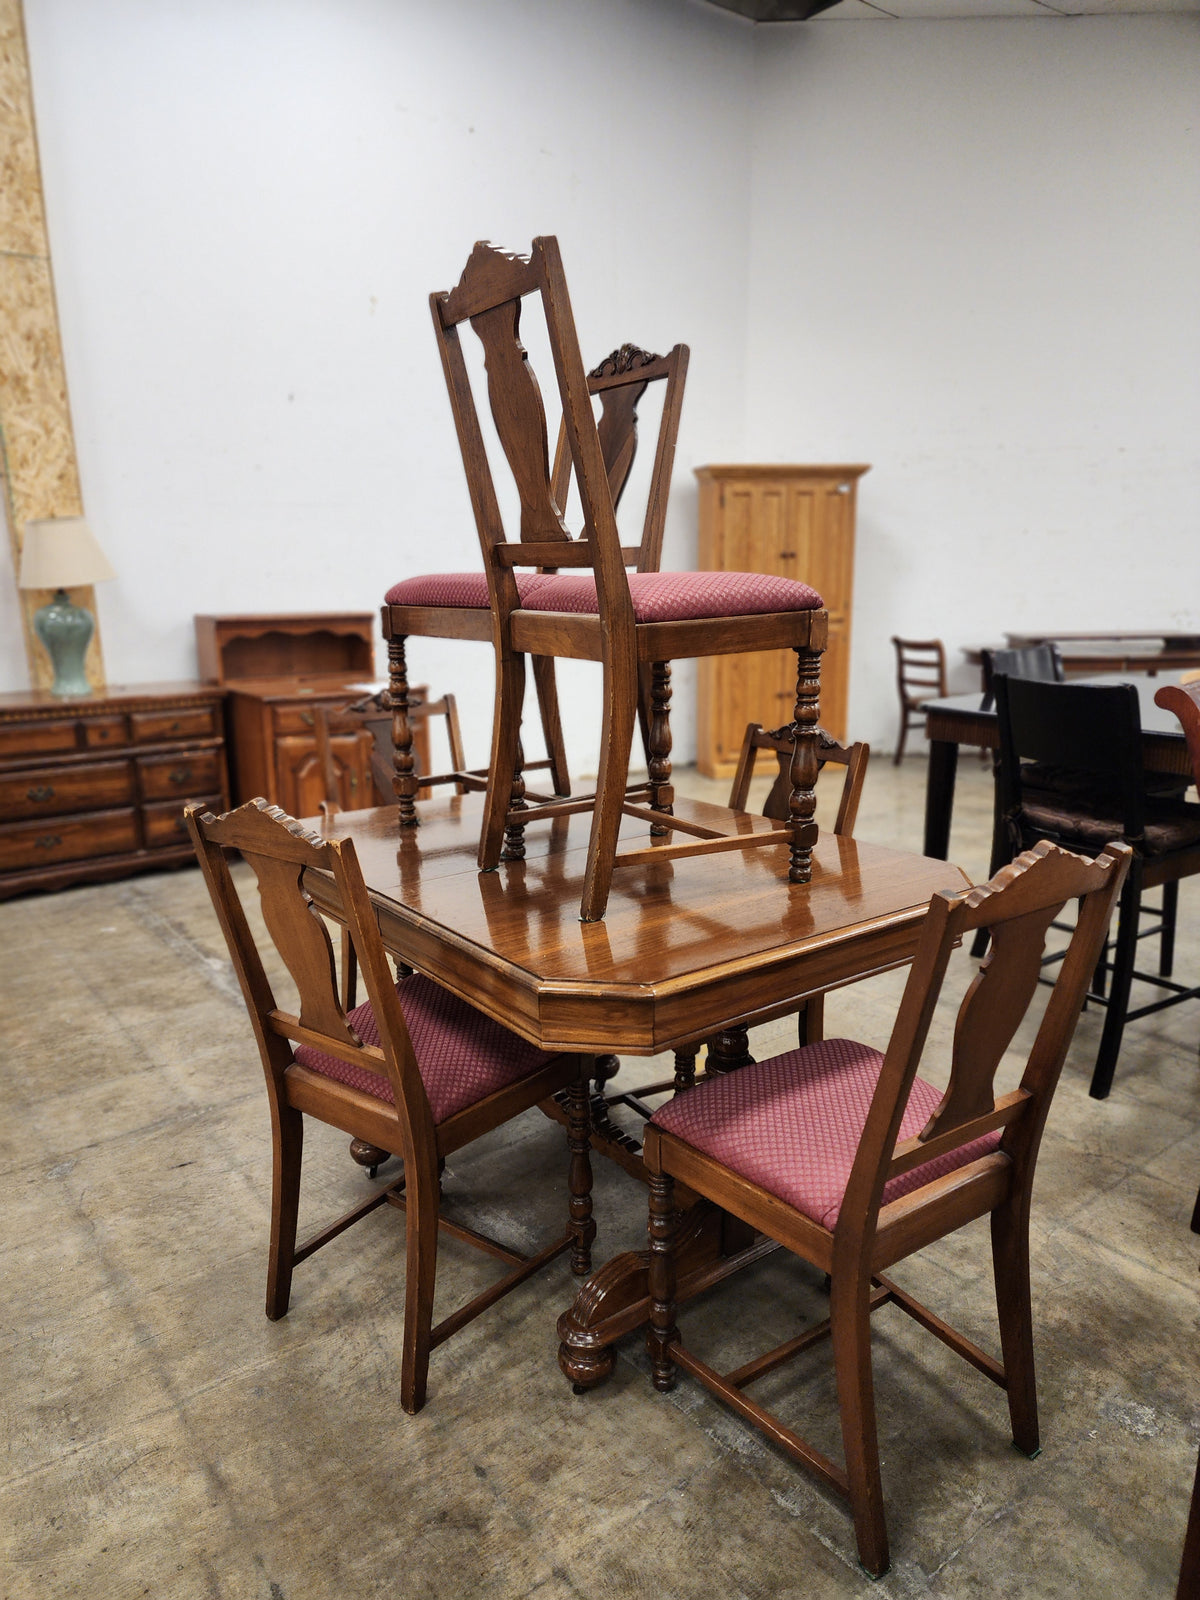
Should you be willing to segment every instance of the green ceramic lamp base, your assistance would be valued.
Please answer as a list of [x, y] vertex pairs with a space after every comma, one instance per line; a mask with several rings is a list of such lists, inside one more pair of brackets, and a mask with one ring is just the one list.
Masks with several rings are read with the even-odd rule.
[[59, 588], [51, 602], [37, 611], [33, 620], [35, 632], [45, 647], [54, 666], [55, 676], [51, 692], [57, 696], [89, 696], [92, 690], [84, 671], [85, 655], [96, 624], [90, 612], [72, 603], [65, 589]]

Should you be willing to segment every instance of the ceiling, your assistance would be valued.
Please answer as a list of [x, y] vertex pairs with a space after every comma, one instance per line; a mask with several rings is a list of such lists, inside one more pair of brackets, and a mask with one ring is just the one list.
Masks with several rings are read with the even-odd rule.
[[1098, 15], [1163, 13], [1200, 13], [1200, 0], [709, 0], [714, 4], [757, 22], [780, 22], [813, 19], [883, 20]]

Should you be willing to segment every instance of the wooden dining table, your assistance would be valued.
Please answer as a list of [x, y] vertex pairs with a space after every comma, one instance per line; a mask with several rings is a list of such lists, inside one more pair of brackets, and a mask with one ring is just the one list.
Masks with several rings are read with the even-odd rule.
[[[924, 702], [925, 732], [930, 744], [923, 847], [926, 856], [945, 859], [948, 854], [959, 745], [995, 749], [999, 746], [998, 717], [990, 697], [976, 692]], [[1116, 672], [1073, 681], [1104, 686], [1132, 682], [1138, 691], [1141, 718], [1143, 762], [1146, 769], [1190, 778], [1192, 769], [1181, 725], [1173, 713], [1155, 705], [1154, 694], [1164, 683], [1179, 682], [1181, 672], [1163, 672], [1153, 679], [1126, 677]]]
[[[539, 1047], [607, 1058], [675, 1052], [676, 1076], [657, 1089], [690, 1083], [698, 1048], [707, 1041], [706, 1072], [730, 1071], [750, 1061], [746, 1031], [751, 1025], [799, 1012], [801, 1038], [820, 1038], [825, 992], [911, 961], [929, 897], [938, 890], [958, 891], [968, 881], [957, 867], [900, 850], [826, 833], [817, 841], [810, 884], [789, 884], [787, 847], [737, 850], [618, 871], [604, 922], [581, 923], [578, 912], [591, 818], [584, 814], [565, 815], [527, 830], [525, 858], [483, 874], [475, 867], [482, 805], [479, 795], [443, 795], [418, 803], [419, 826], [399, 829], [396, 807], [339, 812], [325, 822], [327, 834], [353, 840], [386, 947], [396, 959], [428, 975]], [[559, 1323], [562, 1370], [580, 1388], [601, 1381], [611, 1368], [613, 1340], [648, 1319], [645, 1252], [630, 1252], [607, 1263], [591, 1276]], [[680, 1228], [680, 1297], [686, 1298], [769, 1248], [705, 1202], [699, 1202]], [[593, 1144], [636, 1176], [641, 1173], [640, 1142], [598, 1102]], [[680, 798], [675, 807], [685, 820], [739, 834], [773, 828], [766, 819]], [[319, 909], [337, 919], [336, 891], [327, 875], [312, 872], [305, 883]], [[563, 1109], [550, 1102], [542, 1110], [561, 1119]], [[644, 824], [630, 819], [629, 835], [644, 833]]]

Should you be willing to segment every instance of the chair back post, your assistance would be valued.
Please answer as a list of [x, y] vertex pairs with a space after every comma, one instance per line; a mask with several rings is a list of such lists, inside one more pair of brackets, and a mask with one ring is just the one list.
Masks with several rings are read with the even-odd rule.
[[1155, 693], [1155, 703], [1162, 708], [1173, 712], [1181, 723], [1187, 744], [1194, 782], [1200, 787], [1200, 682], [1180, 683], [1162, 685]]
[[1035, 645], [1020, 647], [998, 648], [984, 647], [980, 652], [983, 698], [981, 709], [990, 709], [994, 700], [993, 679], [997, 673], [1020, 678], [1062, 683], [1066, 679], [1059, 646], [1051, 640]]

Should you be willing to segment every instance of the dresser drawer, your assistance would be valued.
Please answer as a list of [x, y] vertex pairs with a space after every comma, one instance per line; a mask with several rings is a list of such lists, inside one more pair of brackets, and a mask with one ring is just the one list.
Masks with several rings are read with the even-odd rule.
[[136, 798], [132, 765], [127, 761], [118, 760], [102, 763], [65, 766], [49, 766], [0, 777], [0, 823], [19, 819], [109, 808], [132, 804]]
[[139, 743], [172, 741], [180, 739], [215, 736], [219, 732], [216, 719], [217, 707], [209, 705], [163, 711], [133, 712], [129, 718], [133, 739]]
[[[157, 849], [191, 843], [184, 816], [185, 798], [177, 801], [159, 802], [142, 808], [146, 848]], [[218, 815], [223, 810], [223, 803], [219, 793], [200, 799], [200, 803]]]
[[44, 754], [72, 751], [77, 748], [76, 723], [72, 720], [42, 721], [0, 725], [0, 757], [11, 759]]
[[180, 805], [186, 800], [221, 791], [219, 752], [215, 749], [183, 750], [169, 755], [140, 758], [138, 762], [142, 796], [147, 801], [178, 797]]
[[137, 814], [134, 810], [116, 810], [75, 817], [49, 818], [0, 826], [0, 873], [64, 862], [135, 851], [140, 847]]
[[126, 720], [123, 716], [89, 718], [82, 722], [84, 744], [90, 748], [115, 747], [125, 745], [128, 741], [128, 730]]
[[277, 705], [272, 708], [273, 727], [276, 734], [308, 735], [315, 738], [316, 704], [323, 704], [330, 708], [340, 708], [347, 703], [348, 695], [342, 695], [336, 699], [297, 705]]

